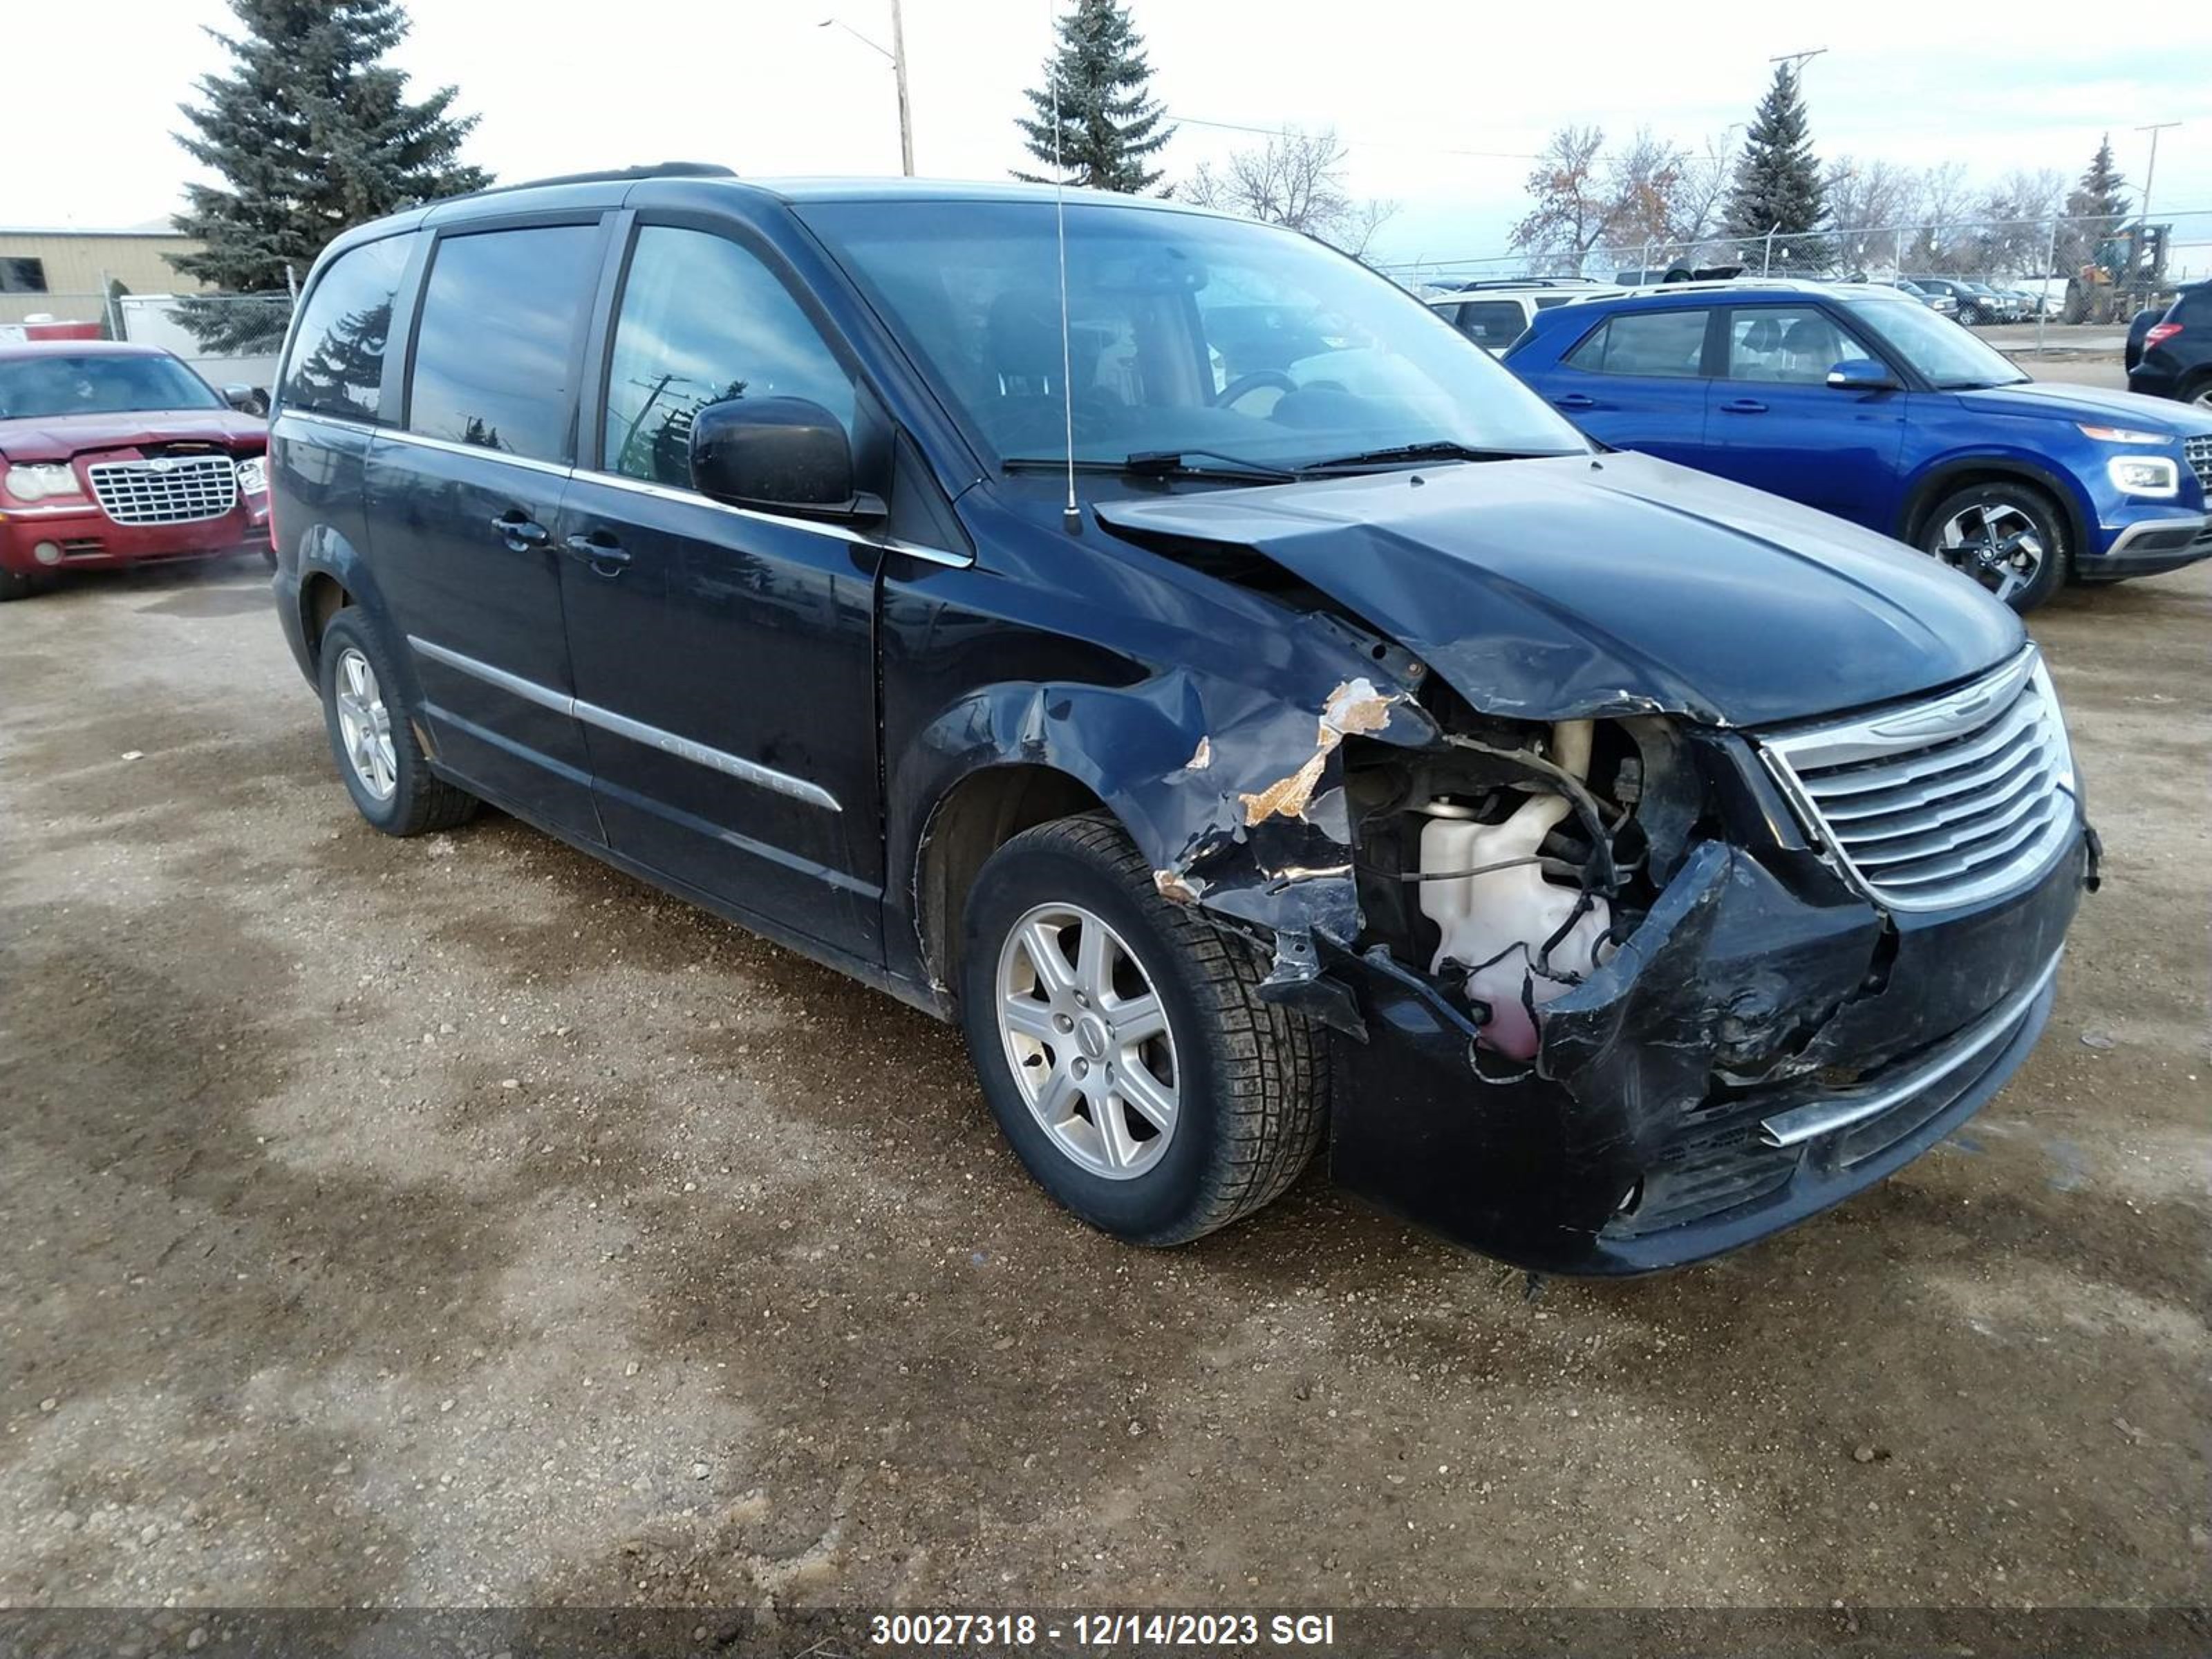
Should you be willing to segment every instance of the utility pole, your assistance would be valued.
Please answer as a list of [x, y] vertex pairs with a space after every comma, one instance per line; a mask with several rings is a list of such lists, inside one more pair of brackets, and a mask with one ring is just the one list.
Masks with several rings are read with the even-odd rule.
[[1793, 74], [1802, 76], [1802, 64], [1813, 58], [1826, 53], [1829, 49], [1823, 47], [1792, 53], [1781, 54], [1771, 57], [1767, 60], [1771, 64], [1791, 64]]
[[907, 62], [903, 38], [902, 0], [890, 0], [894, 70], [900, 131], [903, 176], [914, 177], [915, 169]]
[[[2179, 126], [2180, 121], [2169, 121], [2140, 127], [2136, 131], [2149, 133], [2151, 142], [2149, 158], [2146, 173], [2142, 206], [2142, 235], [2130, 260], [2131, 267], [2150, 252], [2154, 234], [2151, 214], [2153, 188], [2154, 182], [2159, 135], [2161, 131]], [[2147, 290], [2158, 281], [2163, 267], [2166, 250], [2161, 242], [2156, 256], [2144, 267], [2142, 279]]]
[[2154, 183], [2159, 135], [2161, 131], [2178, 127], [2184, 124], [2177, 120], [2142, 126], [2135, 130], [2150, 134], [2150, 151], [2145, 181], [2143, 201], [2143, 220], [2147, 230], [2151, 222], [2152, 191]]
[[839, 27], [890, 62], [894, 72], [899, 124], [902, 173], [909, 178], [915, 175], [907, 65], [903, 40], [902, 0], [890, 0], [892, 46], [888, 49], [836, 16], [822, 19], [817, 27]]

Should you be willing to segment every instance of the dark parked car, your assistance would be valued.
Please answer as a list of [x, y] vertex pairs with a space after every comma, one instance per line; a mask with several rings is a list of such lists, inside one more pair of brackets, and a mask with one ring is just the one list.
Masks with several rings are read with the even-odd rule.
[[2129, 365], [2129, 386], [2134, 392], [2191, 403], [2212, 411], [2212, 283], [2200, 283], [2182, 289], [2171, 307], [2146, 326]]
[[1069, 193], [1012, 186], [756, 183], [668, 168], [520, 187], [435, 204], [345, 234], [317, 262], [289, 343], [272, 427], [278, 611], [360, 813], [394, 836], [459, 824], [481, 797], [648, 881], [963, 1026], [989, 1108], [1036, 1181], [1094, 1225], [1150, 1245], [1183, 1242], [1265, 1205], [1325, 1141], [1338, 1180], [1458, 1239], [1535, 1268], [1632, 1273], [1727, 1249], [1822, 1209], [1907, 1163], [1972, 1114], [2020, 1064], [2047, 1018], [2062, 942], [2094, 861], [2052, 685], [2015, 617], [1959, 575], [1843, 522], [1648, 457], [1602, 453], [1418, 300], [1310, 238], [1152, 200]]
[[2121, 392], [2031, 380], [1995, 349], [1886, 288], [1777, 283], [1656, 292], [1587, 302], [1538, 316], [1504, 361], [1600, 441], [1692, 465], [1883, 531], [1970, 574], [2023, 612], [2044, 602], [2067, 580], [2104, 580], [2166, 572], [2212, 556], [2212, 418]]
[[179, 358], [151, 346], [83, 341], [0, 342], [0, 601], [24, 598], [55, 570], [267, 550], [266, 497], [264, 477], [264, 422], [237, 410], [253, 395], [240, 386], [220, 395]]

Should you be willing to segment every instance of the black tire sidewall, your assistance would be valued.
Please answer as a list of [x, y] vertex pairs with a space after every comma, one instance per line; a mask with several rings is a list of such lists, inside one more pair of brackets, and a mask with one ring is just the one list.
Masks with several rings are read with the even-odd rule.
[[[2032, 612], [2065, 585], [2071, 563], [2071, 549], [2063, 514], [2045, 493], [2032, 485], [1997, 482], [1972, 486], [1952, 492], [1933, 505], [1923, 521], [1920, 538], [1921, 550], [1931, 557], [1942, 559], [1937, 544], [1942, 525], [1967, 506], [2006, 504], [2021, 508], [2035, 520], [2045, 552], [2034, 579], [2011, 599], [2003, 602], [2018, 613]], [[1969, 579], [1981, 584], [1971, 573], [1960, 572]]]
[[[1176, 1243], [1190, 1237], [1219, 1176], [1224, 1055], [1218, 1008], [1203, 970], [1176, 933], [1109, 869], [1065, 846], [1011, 844], [993, 857], [970, 891], [960, 970], [962, 1023], [983, 1092], [1006, 1139], [1037, 1183], [1079, 1218], [1117, 1237], [1141, 1244]], [[1077, 904], [1102, 918], [1137, 956], [1167, 1010], [1176, 1047], [1178, 1097], [1175, 1135], [1158, 1164], [1140, 1176], [1115, 1181], [1085, 1171], [1061, 1152], [1032, 1114], [1013, 1075], [998, 1027], [995, 1004], [1000, 954], [1012, 927], [1035, 906], [1057, 901]]]
[[[356, 606], [339, 610], [328, 623], [319, 647], [318, 683], [324, 707], [327, 738], [340, 777], [363, 819], [386, 834], [404, 835], [414, 812], [416, 797], [428, 781], [428, 768], [405, 726], [409, 717], [390, 653]], [[346, 751], [337, 709], [335, 689], [338, 662], [348, 646], [362, 651], [374, 670], [393, 726], [395, 787], [389, 798], [380, 801], [366, 788]]]

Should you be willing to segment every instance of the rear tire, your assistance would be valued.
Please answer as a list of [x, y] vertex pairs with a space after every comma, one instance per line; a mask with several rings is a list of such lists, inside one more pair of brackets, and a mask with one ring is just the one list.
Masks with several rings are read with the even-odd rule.
[[321, 639], [318, 677], [331, 747], [342, 779], [363, 818], [387, 836], [409, 836], [455, 827], [475, 814], [477, 799], [432, 773], [388, 652], [357, 609], [348, 607], [332, 616]]
[[2177, 389], [2177, 398], [2180, 401], [2212, 410], [2212, 370], [2203, 370], [2197, 373], [2184, 381]]
[[1971, 576], [2020, 614], [2031, 612], [2049, 599], [2066, 582], [2071, 561], [2065, 516], [2047, 493], [2025, 482], [2001, 479], [1963, 488], [1940, 500], [1923, 518], [1917, 542], [1921, 550]]
[[[959, 974], [963, 1028], [986, 1096], [1005, 1135], [1039, 1185], [1085, 1222], [1123, 1241], [1152, 1247], [1187, 1243], [1261, 1208], [1290, 1186], [1318, 1146], [1326, 1110], [1326, 1047], [1318, 1028], [1257, 996], [1261, 966], [1251, 946], [1158, 896], [1151, 867], [1109, 818], [1089, 817], [1048, 823], [1013, 837], [987, 861], [968, 896]], [[1103, 939], [1091, 974], [1085, 978], [1086, 945]], [[1133, 1042], [1124, 1034], [1158, 1024], [1158, 1034]], [[1053, 969], [1036, 951], [1057, 954]]]

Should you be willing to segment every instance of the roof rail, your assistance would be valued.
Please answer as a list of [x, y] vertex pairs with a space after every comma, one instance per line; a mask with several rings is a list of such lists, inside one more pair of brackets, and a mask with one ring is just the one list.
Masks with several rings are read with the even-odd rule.
[[1542, 289], [1599, 285], [1606, 285], [1601, 279], [1585, 276], [1526, 276], [1480, 279], [1456, 283], [1450, 291], [1474, 292], [1492, 289]]
[[1748, 289], [1805, 293], [1823, 291], [1830, 285], [1816, 279], [1768, 276], [1747, 276], [1722, 279], [1700, 279], [1627, 287], [1619, 298], [1662, 298], [1686, 294], [1738, 291]]
[[613, 169], [575, 173], [495, 185], [462, 197], [443, 198], [428, 205], [437, 205], [449, 200], [473, 200], [483, 197], [542, 187], [596, 183], [622, 182], [664, 178], [738, 178], [734, 169], [715, 163], [672, 161]]

